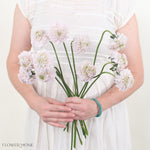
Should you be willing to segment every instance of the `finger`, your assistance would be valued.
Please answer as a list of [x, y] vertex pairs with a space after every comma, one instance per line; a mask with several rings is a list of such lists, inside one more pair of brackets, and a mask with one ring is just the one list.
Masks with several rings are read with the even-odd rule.
[[62, 112], [48, 112], [43, 116], [46, 118], [66, 118], [73, 119], [75, 116], [76, 115], [72, 113]]
[[80, 112], [82, 108], [80, 104], [68, 103], [65, 105], [73, 109], [74, 110], [80, 110]]
[[59, 112], [57, 111], [68, 112], [72, 110], [69, 106], [67, 106], [55, 105], [51, 105], [48, 110], [51, 111], [56, 111]]
[[55, 127], [66, 128], [66, 125], [58, 123], [50, 122], [48, 122], [48, 124], [54, 126]]
[[74, 120], [84, 120], [85, 117], [83, 113], [79, 111], [74, 110], [72, 111], [75, 115]]
[[73, 110], [71, 112], [76, 115], [75, 116], [74, 118], [77, 116], [82, 116], [83, 114], [81, 111]]
[[57, 100], [51, 99], [53, 98], [46, 97], [46, 99], [47, 99], [49, 103], [54, 104], [60, 105], [64, 105], [66, 104]]
[[57, 122], [55, 123], [62, 122], [72, 122], [73, 120], [74, 119], [70, 119], [56, 118], [47, 118], [43, 121], [48, 122]]
[[78, 97], [70, 97], [66, 99], [65, 103], [78, 103], [76, 104], [81, 103], [81, 99]]

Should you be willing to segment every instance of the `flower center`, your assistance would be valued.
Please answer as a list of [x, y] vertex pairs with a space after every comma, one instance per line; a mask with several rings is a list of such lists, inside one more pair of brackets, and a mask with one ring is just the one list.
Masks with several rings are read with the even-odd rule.
[[39, 78], [43, 80], [44, 78], [44, 76], [43, 75], [39, 75]]
[[58, 36], [61, 36], [63, 34], [59, 31], [57, 31]]
[[44, 33], [45, 32], [41, 32], [37, 31], [36, 34], [36, 39], [38, 40], [42, 40]]

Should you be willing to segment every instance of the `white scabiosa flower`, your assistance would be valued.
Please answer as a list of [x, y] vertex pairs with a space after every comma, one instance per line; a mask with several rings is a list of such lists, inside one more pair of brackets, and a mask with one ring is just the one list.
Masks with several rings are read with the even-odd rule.
[[73, 42], [72, 47], [73, 45], [73, 50], [78, 53], [82, 53], [86, 51], [87, 51], [87, 50], [89, 47], [90, 41], [89, 43], [89, 38], [87, 36], [79, 35], [77, 36], [75, 36]]
[[86, 61], [86, 62], [81, 63], [80, 67], [79, 68], [79, 73], [78, 74], [82, 81], [87, 82], [91, 80], [95, 75], [96, 73], [96, 67], [91, 63]]
[[68, 31], [66, 26], [58, 23], [56, 23], [56, 24], [52, 26], [49, 34], [49, 37], [52, 42], [56, 42], [61, 43], [65, 41], [67, 37]]
[[47, 50], [40, 50], [42, 51], [37, 51], [34, 55], [33, 60], [35, 69], [36, 77], [36, 78], [41, 80], [45, 82], [47, 82], [54, 79], [55, 75], [55, 70], [53, 64], [53, 58], [51, 56], [49, 51]]
[[125, 54], [122, 54], [118, 52], [113, 52], [111, 56], [112, 62], [115, 62], [113, 63], [117, 64], [117, 71], [119, 72], [127, 66], [128, 64], [127, 58]]
[[55, 71], [54, 67], [50, 66], [46, 66], [48, 67], [40, 68], [37, 70], [36, 71], [36, 78], [40, 80], [45, 82], [49, 82], [53, 80], [55, 77]]
[[18, 77], [21, 83], [26, 84], [33, 84], [35, 77], [35, 75], [34, 70], [32, 70], [25, 68], [21, 66], [19, 70]]
[[126, 46], [127, 41], [127, 37], [123, 34], [118, 32], [115, 37], [110, 39], [110, 46], [109, 46], [111, 50], [119, 51], [120, 50], [124, 49]]
[[39, 49], [43, 48], [45, 44], [49, 41], [48, 37], [45, 31], [43, 30], [37, 30], [32, 34], [31, 43], [33, 47], [33, 48], [38, 49]]
[[21, 52], [18, 56], [19, 60], [19, 63], [22, 67], [27, 68], [32, 68], [33, 64], [32, 54], [31, 51], [25, 51]]
[[37, 71], [38, 68], [42, 68], [53, 65], [53, 58], [51, 56], [50, 52], [47, 50], [40, 50], [36, 52], [33, 57], [34, 66]]
[[120, 75], [116, 75], [115, 80], [116, 87], [118, 87], [120, 91], [125, 91], [129, 88], [131, 88], [134, 82], [134, 79], [132, 74], [130, 70], [129, 69], [125, 69], [123, 70], [118, 74]]

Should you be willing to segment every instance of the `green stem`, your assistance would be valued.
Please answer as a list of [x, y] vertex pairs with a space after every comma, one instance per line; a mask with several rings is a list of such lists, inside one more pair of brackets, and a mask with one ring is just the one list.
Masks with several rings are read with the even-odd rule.
[[88, 132], [87, 127], [84, 120], [83, 119], [83, 123], [87, 134], [88, 136]]
[[76, 86], [75, 91], [78, 96], [78, 83], [77, 78], [76, 67], [75, 62], [73, 49], [72, 44], [73, 40], [71, 43], [71, 49], [72, 55], [73, 65], [75, 77]]
[[49, 41], [51, 44], [55, 53], [55, 54], [58, 64], [61, 74], [62, 74], [62, 71], [59, 59], [57, 54], [56, 49], [53, 43], [54, 42]]
[[[72, 67], [68, 53], [65, 43], [63, 41], [63, 44], [66, 54], [68, 61], [71, 71], [73, 77], [75, 88], [76, 90], [76, 84], [75, 77]], [[77, 94], [76, 92], [75, 95]]]
[[71, 96], [68, 94], [68, 92], [61, 83], [58, 79], [59, 78], [55, 77], [56, 81], [58, 82], [65, 92], [67, 96]]
[[81, 145], [83, 144], [79, 133], [79, 132], [77, 127], [77, 132]]
[[74, 96], [74, 94], [64, 80], [62, 75], [59, 71], [59, 69], [58, 71], [56, 67], [54, 68], [57, 70], [56, 73], [58, 77], [59, 77], [63, 84], [66, 89], [67, 93], [69, 94], [68, 97]]
[[69, 132], [69, 122], [67, 122], [66, 127], [66, 129], [65, 127], [63, 131], [65, 131], [67, 128], [67, 132]]
[[81, 99], [82, 98], [84, 97], [83, 93], [84, 93], [88, 85], [88, 83], [87, 83], [81, 95]]
[[102, 74], [109, 74], [113, 76], [114, 78], [115, 76], [115, 75], [109, 72], [102, 72]]
[[83, 98], [81, 97], [83, 96], [81, 96], [85, 90], [88, 85], [88, 82], [86, 82], [83, 86], [79, 94], [79, 97]]
[[108, 64], [112, 64], [112, 62], [107, 62], [109, 63], [104, 64], [101, 70], [101, 71], [97, 77], [90, 85], [87, 90], [83, 93], [82, 97], [84, 97], [89, 90], [98, 79], [102, 74], [104, 69]]
[[[74, 94], [66, 83], [63, 76], [62, 70], [59, 59], [57, 53], [56, 49], [53, 43], [54, 42], [49, 41], [51, 44], [55, 53], [55, 54], [57, 61], [60, 71], [61, 77], [59, 78], [63, 81], [62, 82], [66, 88], [69, 94], [70, 93], [72, 94], [69, 96], [74, 96]], [[58, 71], [59, 73], [59, 70]]]
[[66, 89], [70, 95], [71, 96], [75, 96], [71, 89], [69, 87], [66, 83], [61, 73], [58, 71], [57, 76], [60, 78]]
[[108, 30], [105, 30], [102, 34], [99, 42], [97, 46], [94, 59], [93, 64], [94, 65], [95, 65], [98, 51], [101, 43], [103, 39], [105, 33], [107, 32], [111, 34], [111, 35], [115, 35], [113, 33]]
[[79, 120], [82, 131], [83, 134], [86, 139], [86, 134], [84, 126], [82, 120]]
[[75, 119], [75, 123], [74, 136], [74, 148], [76, 148], [76, 138], [77, 126], [77, 121]]
[[73, 131], [74, 121], [72, 122], [72, 126], [71, 139], [71, 150], [73, 149]]
[[69, 121], [67, 124], [67, 132], [69, 132]]

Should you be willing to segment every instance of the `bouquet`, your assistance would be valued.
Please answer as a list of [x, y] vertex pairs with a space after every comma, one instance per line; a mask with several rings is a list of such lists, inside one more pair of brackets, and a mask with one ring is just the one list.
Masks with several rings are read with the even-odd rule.
[[[108, 30], [105, 30], [100, 37], [95, 51], [95, 55], [92, 62], [86, 61], [80, 64], [79, 70], [76, 69], [75, 57], [74, 53], [86, 53], [89, 46], [89, 41], [88, 37], [83, 35], [81, 36], [75, 36], [73, 40], [70, 43], [71, 57], [69, 54], [65, 42], [68, 36], [68, 31], [66, 25], [57, 24], [52, 26], [48, 34], [45, 30], [37, 30], [34, 34], [32, 41], [32, 45], [39, 51], [24, 51], [18, 56], [19, 60], [20, 67], [18, 75], [20, 81], [25, 84], [33, 84], [34, 80], [36, 79], [40, 80], [44, 82], [49, 82], [55, 79], [62, 88], [68, 97], [72, 97], [76, 96], [82, 98], [84, 98], [87, 93], [97, 80], [104, 74], [108, 74], [114, 77], [114, 82], [115, 86], [119, 88], [120, 91], [125, 91], [133, 85], [134, 80], [133, 76], [131, 72], [127, 67], [128, 64], [127, 59], [125, 54], [118, 52], [125, 48], [127, 39], [124, 34], [117, 33], [115, 34]], [[96, 69], [95, 65], [99, 48], [102, 42], [103, 38], [106, 33], [110, 35], [110, 43], [109, 47], [112, 51], [111, 57], [108, 57], [108, 62], [103, 65], [100, 72], [96, 73]], [[61, 44], [64, 48], [68, 62], [69, 67], [71, 71], [72, 76], [74, 83], [74, 91], [70, 88], [66, 82], [58, 55], [56, 50], [55, 43]], [[82, 133], [86, 139], [88, 135], [88, 130], [86, 124], [84, 120], [75, 120], [72, 122], [71, 133], [71, 150], [76, 147], [76, 137], [78, 136], [80, 142], [82, 145], [82, 140], [78, 129], [77, 122], [79, 122], [81, 129]], [[43, 46], [49, 42], [52, 47], [55, 54], [58, 66], [54, 66], [53, 59], [49, 50], [43, 50]], [[83, 87], [79, 90], [78, 81], [78, 76], [83, 83], [84, 81]], [[70, 124], [68, 122], [64, 131], [66, 130], [68, 133]], [[105, 68], [107, 65], [112, 66], [108, 69], [111, 71], [106, 71]]]

